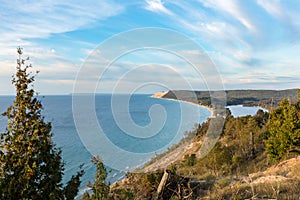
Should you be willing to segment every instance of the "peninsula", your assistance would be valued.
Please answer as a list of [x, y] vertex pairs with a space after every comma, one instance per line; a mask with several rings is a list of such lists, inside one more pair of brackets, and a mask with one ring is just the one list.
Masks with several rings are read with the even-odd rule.
[[[233, 105], [256, 106], [260, 106], [265, 108], [270, 109], [277, 107], [282, 99], [286, 98], [292, 103], [298, 102], [298, 93], [299, 89], [288, 89], [286, 90], [225, 90], [226, 95], [226, 99], [227, 105]], [[211, 107], [210, 91], [200, 91], [178, 90], [171, 90], [164, 92], [159, 92], [152, 95], [153, 97], [160, 98], [164, 98], [181, 100], [189, 102], [197, 103], [201, 105], [207, 106]], [[198, 102], [194, 102], [194, 98], [195, 94]]]

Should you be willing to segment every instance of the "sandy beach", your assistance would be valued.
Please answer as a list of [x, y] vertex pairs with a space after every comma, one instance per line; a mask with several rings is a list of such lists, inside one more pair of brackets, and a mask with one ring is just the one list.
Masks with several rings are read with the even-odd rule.
[[[160, 168], [164, 168], [168, 166], [171, 163], [177, 160], [182, 158], [189, 149], [194, 148], [195, 148], [193, 142], [191, 141], [187, 141], [183, 143], [176, 148], [159, 158], [155, 161], [153, 163], [149, 164], [138, 170], [140, 172], [145, 172], [154, 171]], [[183, 100], [172, 99], [168, 98], [164, 98], [163, 96], [168, 93], [168, 91], [166, 92], [159, 92], [152, 95], [153, 98], [163, 98], [169, 100], [175, 101], [179, 101], [199, 106], [204, 108], [210, 111], [211, 115], [210, 117], [211, 117], [215, 116], [213, 114], [214, 112], [212, 108], [210, 107], [195, 103]]]
[[191, 104], [199, 106], [204, 108], [210, 111], [210, 117], [213, 117], [214, 116], [214, 112], [213, 108], [212, 108], [208, 106], [203, 105], [196, 103], [183, 100], [178, 99], [164, 98], [164, 94], [165, 95], [170, 91], [166, 91], [164, 92], [158, 92], [152, 95], [151, 97], [156, 98], [161, 98], [169, 100], [177, 101], [181, 101], [182, 102]]
[[164, 92], [158, 92], [152, 95], [151, 97], [156, 98], [162, 98], [166, 93], [167, 95], [168, 91]]

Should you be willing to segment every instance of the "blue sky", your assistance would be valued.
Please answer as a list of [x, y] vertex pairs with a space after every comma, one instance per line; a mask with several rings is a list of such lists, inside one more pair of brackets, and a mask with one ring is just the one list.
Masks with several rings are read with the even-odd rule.
[[[13, 94], [15, 89], [11, 86], [11, 75], [15, 72], [16, 48], [22, 46], [26, 55], [30, 56], [34, 69], [40, 71], [36, 79], [35, 89], [42, 94], [67, 94], [72, 92], [76, 76], [88, 56], [102, 42], [116, 34], [136, 28], [153, 27], [167, 28], [185, 35], [198, 43], [209, 56], [219, 72], [225, 89], [275, 89], [298, 88], [300, 81], [300, 60], [299, 56], [300, 48], [300, 1], [292, 0], [197, 0], [194, 1], [162, 0], [114, 1], [110, 0], [92, 1], [55, 1], [51, 0], [31, 1], [0, 0], [0, 95]], [[165, 89], [184, 89], [180, 81], [174, 78], [174, 70], [190, 83], [193, 89], [208, 89], [201, 77], [197, 76], [190, 67], [180, 59], [174, 59], [169, 54], [152, 51], [133, 53], [120, 59], [115, 63], [115, 67], [108, 71], [105, 77], [99, 84], [98, 92], [110, 93], [113, 89], [112, 85], [134, 66], [149, 65], [145, 71], [137, 70], [136, 74], [132, 73], [129, 79], [121, 83], [125, 91], [131, 84], [142, 85], [146, 81], [170, 83], [164, 88], [151, 85], [140, 92], [154, 92]], [[158, 64], [167, 65], [166, 69]]]

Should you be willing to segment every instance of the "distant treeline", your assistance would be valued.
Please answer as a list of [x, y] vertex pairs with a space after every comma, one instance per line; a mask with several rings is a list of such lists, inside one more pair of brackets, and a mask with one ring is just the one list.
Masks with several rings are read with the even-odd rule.
[[[225, 90], [227, 105], [233, 105], [256, 106], [261, 106], [268, 109], [277, 107], [282, 99], [284, 98], [288, 99], [292, 104], [298, 101], [298, 93], [299, 89], [289, 89], [287, 90]], [[211, 96], [209, 91], [198, 91], [178, 90], [170, 91], [163, 96], [163, 98], [177, 99], [182, 100], [193, 102], [208, 106], [211, 106]], [[215, 94], [219, 91], [214, 91]], [[198, 102], [194, 102], [197, 99]], [[197, 98], [195, 98], [195, 94], [196, 96]]]

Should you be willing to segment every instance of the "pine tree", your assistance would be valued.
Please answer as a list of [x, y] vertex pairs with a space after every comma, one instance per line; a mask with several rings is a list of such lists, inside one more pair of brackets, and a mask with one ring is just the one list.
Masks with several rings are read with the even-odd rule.
[[105, 181], [107, 177], [107, 172], [105, 168], [103, 163], [99, 157], [93, 157], [92, 162], [96, 164], [97, 165], [96, 169], [95, 182], [94, 184], [90, 184], [93, 193], [90, 195], [86, 192], [83, 197], [82, 200], [104, 200], [108, 199], [109, 191], [110, 193], [110, 188], [105, 182]]
[[[22, 48], [17, 48], [19, 57], [17, 60], [16, 75], [13, 76], [12, 83], [16, 89], [16, 97], [12, 105], [8, 107], [7, 111], [1, 115], [8, 117], [8, 125], [5, 132], [1, 134], [0, 141], [0, 199], [64, 199], [65, 194], [69, 192], [64, 189], [61, 182], [63, 174], [64, 166], [61, 155], [61, 149], [56, 147], [52, 140], [51, 123], [45, 122], [44, 118], [41, 113], [43, 108], [41, 102], [36, 96], [33, 86], [35, 76], [28, 72], [32, 65], [25, 65], [26, 60], [22, 59]], [[76, 177], [73, 177], [68, 185], [73, 185], [84, 172], [79, 171]]]
[[285, 156], [292, 152], [300, 153], [300, 110], [297, 105], [293, 105], [285, 98], [281, 103], [279, 107], [272, 112], [269, 127], [269, 131], [270, 135], [266, 143], [266, 147], [268, 152], [270, 156], [273, 160], [279, 160]]

